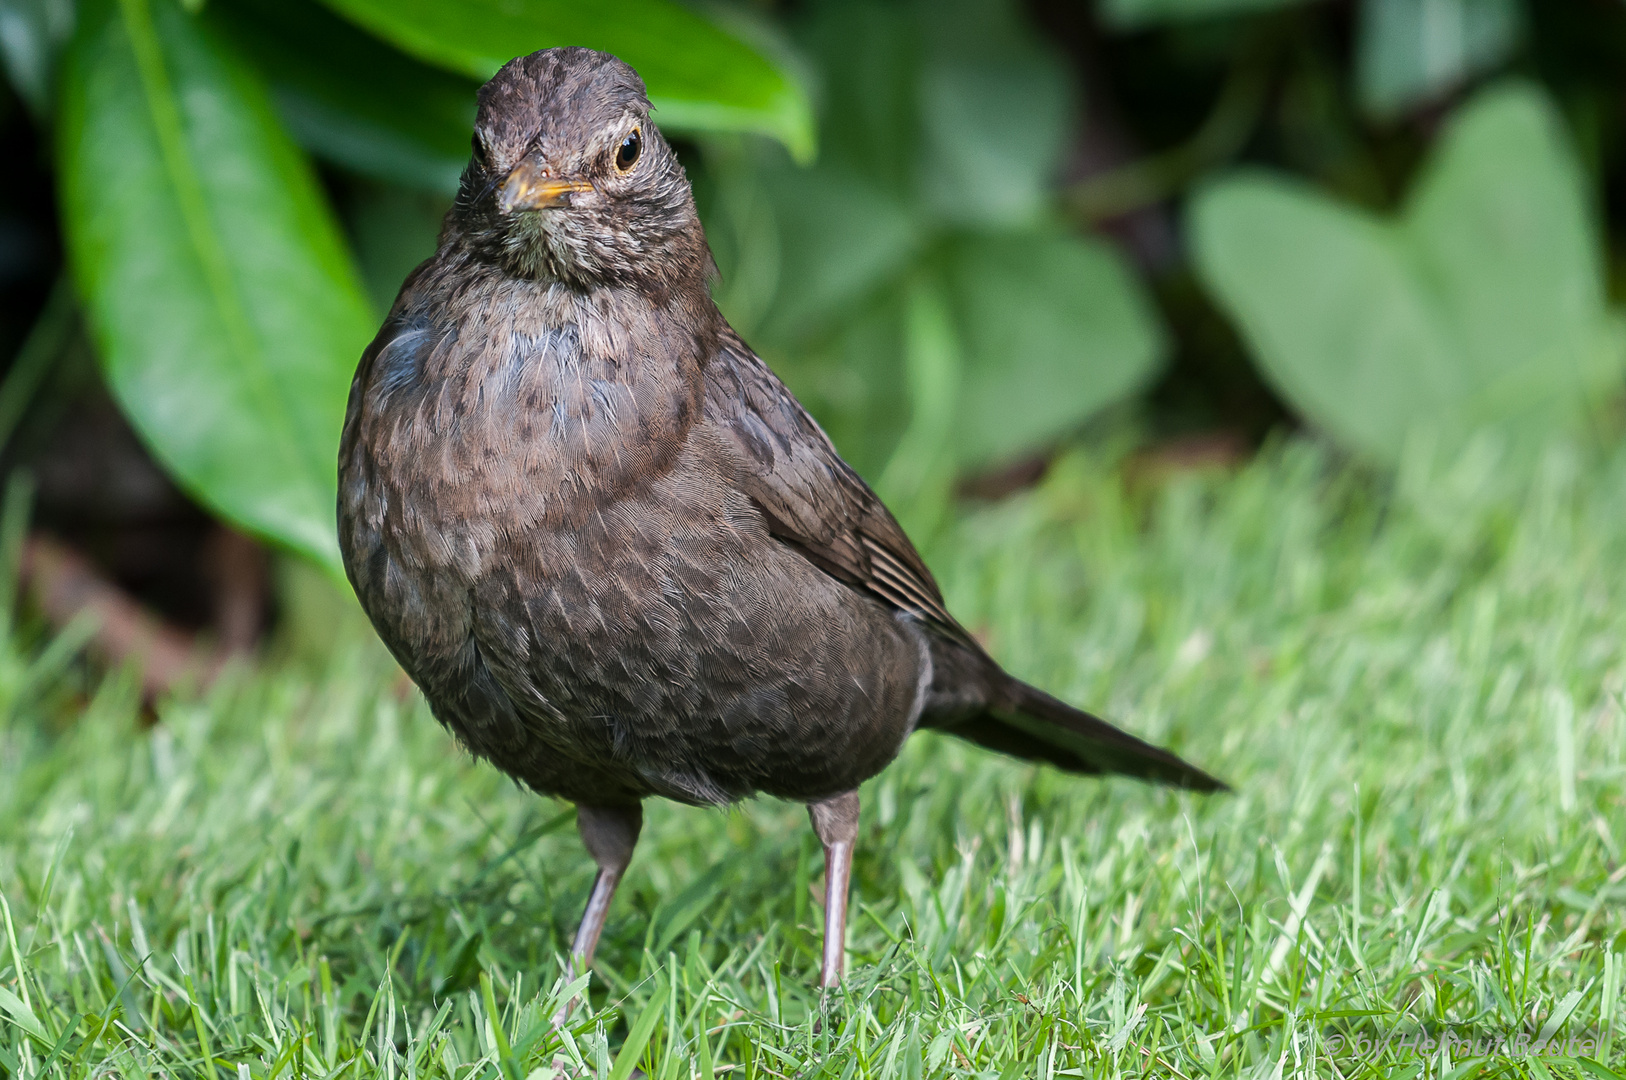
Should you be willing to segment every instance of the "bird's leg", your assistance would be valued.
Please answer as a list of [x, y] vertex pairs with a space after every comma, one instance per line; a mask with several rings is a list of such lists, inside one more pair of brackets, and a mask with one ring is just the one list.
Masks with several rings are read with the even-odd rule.
[[848, 897], [853, 847], [858, 832], [859, 802], [857, 791], [851, 791], [809, 804], [809, 813], [815, 831], [824, 847], [826, 874], [825, 903], [825, 932], [820, 984], [826, 991], [839, 985], [843, 973]]
[[571, 950], [573, 965], [578, 973], [589, 969], [615, 891], [629, 863], [640, 832], [642, 819], [641, 806], [623, 807], [597, 807], [577, 805], [578, 828], [584, 844], [599, 870]]
[[[629, 863], [640, 832], [642, 820], [641, 806], [637, 804], [627, 807], [599, 807], [577, 804], [577, 824], [583, 842], [599, 869], [571, 950], [573, 973], [578, 974], [590, 968], [614, 893]], [[562, 1007], [553, 1019], [556, 1025], [564, 1022], [577, 1001], [573, 999]]]

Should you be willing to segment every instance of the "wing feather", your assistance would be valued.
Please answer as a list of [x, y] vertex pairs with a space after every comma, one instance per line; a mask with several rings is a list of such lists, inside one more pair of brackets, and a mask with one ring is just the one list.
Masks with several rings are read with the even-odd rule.
[[740, 465], [736, 483], [763, 515], [771, 536], [796, 549], [825, 572], [918, 619], [943, 636], [981, 652], [972, 638], [948, 612], [936, 581], [898, 523], [873, 491], [841, 458], [824, 432], [767, 366], [732, 332], [725, 337], [723, 351], [707, 368], [706, 418], [735, 453]]

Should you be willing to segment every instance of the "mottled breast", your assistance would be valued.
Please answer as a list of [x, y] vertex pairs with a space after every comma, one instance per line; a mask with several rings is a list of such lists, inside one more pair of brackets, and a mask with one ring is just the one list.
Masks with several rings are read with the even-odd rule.
[[761, 790], [805, 799], [845, 789], [885, 766], [916, 716], [929, 662], [919, 631], [871, 598], [855, 593], [767, 534], [757, 507], [730, 483], [730, 449], [714, 440], [701, 414], [705, 318], [661, 309], [639, 296], [593, 295], [504, 279], [465, 303], [415, 307], [411, 286], [357, 372], [341, 452], [340, 538], [358, 595], [387, 644], [424, 690], [436, 712], [475, 751], [536, 788], [582, 801], [616, 802], [656, 793], [695, 802], [723, 801]]

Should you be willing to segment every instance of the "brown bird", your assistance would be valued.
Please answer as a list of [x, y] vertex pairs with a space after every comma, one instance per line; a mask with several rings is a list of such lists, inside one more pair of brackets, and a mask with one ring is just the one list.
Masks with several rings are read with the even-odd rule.
[[857, 787], [888, 764], [914, 729], [938, 728], [986, 747], [1081, 773], [1119, 773], [1208, 791], [1224, 787], [1201, 770], [1005, 674], [948, 612], [932, 575], [895, 520], [792, 395], [727, 324], [708, 292], [715, 269], [682, 165], [653, 124], [643, 82], [625, 62], [584, 48], [542, 50], [510, 62], [480, 90], [472, 156], [434, 255], [411, 274], [353, 379], [340, 454], [339, 534], [349, 578], [379, 634], [425, 695], [436, 717], [470, 749], [534, 790], [575, 802], [582, 839], [600, 869], [571, 952], [578, 966], [590, 965], [609, 904], [638, 838], [644, 797], [716, 806], [761, 793], [806, 803], [827, 859], [822, 986], [841, 980], [848, 882], [859, 813]]

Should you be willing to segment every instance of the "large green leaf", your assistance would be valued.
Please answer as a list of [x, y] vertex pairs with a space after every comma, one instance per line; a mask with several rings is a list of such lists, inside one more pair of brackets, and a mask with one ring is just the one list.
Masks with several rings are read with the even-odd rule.
[[1382, 460], [1395, 461], [1407, 436], [1422, 429], [1453, 439], [1483, 425], [1534, 437], [1582, 423], [1600, 394], [1619, 390], [1623, 358], [1618, 323], [1606, 305], [1600, 249], [1587, 204], [1583, 175], [1550, 102], [1533, 86], [1514, 84], [1484, 92], [1454, 120], [1399, 218], [1390, 222], [1336, 202], [1295, 181], [1261, 174], [1234, 176], [1209, 185], [1194, 204], [1192, 239], [1201, 274], [1240, 327], [1267, 374], [1306, 415], [1351, 446]]
[[612, 3], [581, 3], [574, 0], [460, 0], [325, 0], [336, 11], [418, 58], [484, 81], [510, 59], [543, 48], [578, 44], [613, 53], [637, 69], [647, 86], [660, 126], [673, 131], [756, 131], [776, 136], [801, 158], [811, 156], [813, 145], [812, 114], [804, 91], [785, 69], [732, 34], [671, 0], [616, 0]]
[[89, 9], [69, 55], [59, 133], [61, 193], [70, 256], [114, 394], [157, 456], [190, 491], [223, 515], [338, 572], [333, 522], [337, 442], [349, 377], [372, 324], [350, 260], [305, 160], [283, 132], [262, 86], [199, 23], [166, 0], [122, 0]]
[[1059, 232], [990, 234], [959, 239], [950, 246], [946, 263], [950, 301], [962, 342], [963, 367], [953, 441], [955, 457], [965, 466], [985, 466], [1050, 443], [1104, 407], [1129, 397], [1157, 372], [1166, 344], [1153, 306], [1119, 255], [1106, 244]]
[[1520, 0], [1362, 0], [1356, 54], [1357, 92], [1365, 110], [1379, 116], [1390, 115], [1441, 96], [1468, 78], [1504, 60], [1517, 45], [1522, 26]]
[[469, 157], [477, 84], [471, 79], [420, 63], [379, 41], [312, 0], [218, 0], [207, 8], [205, 18], [264, 74], [280, 113], [294, 137], [312, 153], [359, 173], [390, 183], [449, 194], [454, 193]]

